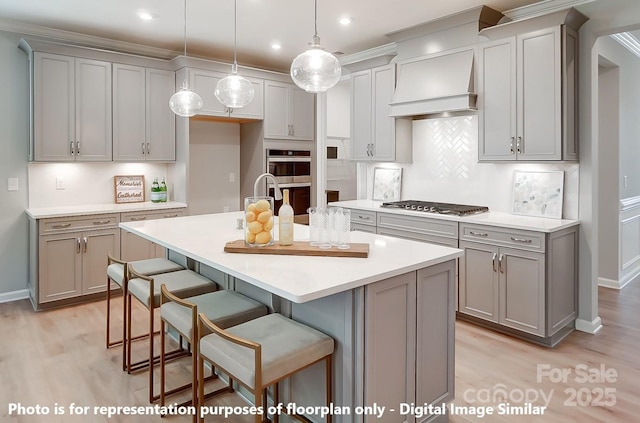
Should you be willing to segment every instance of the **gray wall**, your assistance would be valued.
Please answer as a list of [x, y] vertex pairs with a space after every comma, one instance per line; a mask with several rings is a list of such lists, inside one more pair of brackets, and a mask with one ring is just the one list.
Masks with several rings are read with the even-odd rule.
[[[0, 300], [3, 293], [26, 289], [28, 274], [28, 228], [25, 210], [28, 206], [27, 175], [28, 135], [28, 77], [27, 56], [17, 47], [20, 37], [14, 34], [0, 31], [0, 79], [3, 91], [0, 95], [0, 145], [2, 149], [0, 156]], [[7, 191], [7, 179], [11, 177], [19, 178], [19, 191]]]

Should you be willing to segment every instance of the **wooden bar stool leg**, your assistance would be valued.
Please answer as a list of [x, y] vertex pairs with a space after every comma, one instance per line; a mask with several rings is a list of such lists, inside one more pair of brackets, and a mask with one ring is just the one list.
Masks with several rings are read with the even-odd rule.
[[161, 320], [161, 325], [160, 336], [161, 340], [160, 365], [160, 403], [163, 407], [165, 404], [165, 376], [166, 378], [165, 371], [165, 342], [166, 338], [165, 331], [166, 328], [163, 320]]
[[148, 362], [149, 370], [149, 402], [152, 403], [154, 402], [153, 384], [154, 374], [154, 330], [154, 298], [153, 281], [150, 284], [149, 313], [149, 364]]
[[[123, 283], [123, 305], [122, 320], [123, 324], [122, 331], [122, 363], [123, 371], [128, 369], [126, 362], [127, 358], [127, 349], [125, 348], [125, 344], [127, 341], [127, 328], [130, 324], [130, 320], [127, 319], [127, 306], [128, 302], [127, 287], [127, 279], [125, 275]], [[128, 334], [130, 337], [130, 330]]]
[[127, 324], [126, 325], [126, 339], [125, 337], [126, 345], [126, 352], [123, 353], [123, 357], [126, 361], [126, 369], [127, 373], [131, 374], [131, 314], [132, 316], [131, 309], [131, 299], [130, 295], [127, 290], [126, 313], [125, 311]]
[[[274, 405], [277, 411], [277, 409], [279, 402], [279, 385], [277, 382], [273, 385], [274, 389], [274, 393], [273, 395], [274, 401]], [[279, 414], [275, 413], [273, 419], [274, 423], [279, 423]]]
[[[332, 399], [332, 355], [328, 355], [325, 360], [326, 382], [326, 400], [327, 406], [330, 406]], [[326, 423], [332, 423], [332, 414], [328, 413], [326, 419]]]
[[201, 414], [201, 409], [204, 404], [204, 360], [202, 357], [198, 357], [198, 367], [197, 371], [198, 379], [198, 400], [196, 410], [198, 414], [198, 421], [201, 423], [205, 422]]

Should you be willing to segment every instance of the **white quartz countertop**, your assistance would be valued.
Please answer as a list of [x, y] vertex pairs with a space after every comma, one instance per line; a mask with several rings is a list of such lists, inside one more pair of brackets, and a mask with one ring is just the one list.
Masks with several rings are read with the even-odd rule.
[[516, 215], [508, 213], [489, 211], [489, 212], [466, 216], [445, 215], [436, 213], [428, 213], [420, 211], [410, 211], [401, 209], [385, 208], [380, 207], [382, 203], [381, 201], [364, 200], [353, 200], [349, 201], [342, 201], [330, 203], [330, 206], [336, 206], [355, 209], [387, 213], [405, 215], [417, 216], [427, 218], [493, 226], [515, 229], [535, 231], [549, 233], [557, 231], [581, 224], [578, 220], [557, 219]]
[[175, 208], [186, 208], [187, 204], [179, 202], [165, 202], [161, 203], [143, 202], [138, 203], [112, 204], [99, 204], [57, 207], [31, 208], [26, 210], [27, 215], [34, 219], [38, 219], [58, 217], [65, 217], [91, 215], [107, 213], [138, 212], [148, 211], [149, 212]]
[[[166, 221], [156, 220], [120, 223], [120, 227], [167, 248], [296, 303], [303, 303], [362, 286], [391, 277], [454, 259], [463, 255], [462, 250], [430, 244], [355, 231], [351, 233], [351, 242], [369, 243], [369, 258], [357, 258], [228, 253], [224, 252], [225, 243], [245, 237], [242, 229], [236, 229], [237, 219], [243, 217], [243, 212], [226, 213], [190, 216], [173, 218], [168, 225]], [[295, 224], [294, 239], [298, 241], [308, 240], [308, 226]], [[279, 232], [276, 221], [275, 233]]]

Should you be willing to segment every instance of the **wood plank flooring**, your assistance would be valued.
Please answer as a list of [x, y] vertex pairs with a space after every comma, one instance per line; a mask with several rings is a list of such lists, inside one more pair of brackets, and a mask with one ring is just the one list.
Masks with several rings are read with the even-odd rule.
[[[483, 417], [456, 414], [449, 417], [451, 422], [640, 422], [640, 282], [636, 282], [619, 291], [600, 288], [600, 313], [605, 327], [595, 335], [574, 332], [555, 349], [541, 347], [462, 322], [456, 323], [456, 398], [453, 404], [460, 407], [497, 407], [501, 402], [520, 407], [528, 396], [535, 407], [545, 405], [543, 395], [551, 399], [543, 416], [492, 415]], [[0, 422], [162, 422], [159, 416], [95, 416], [93, 406], [124, 406], [147, 405], [147, 372], [128, 375], [120, 370], [121, 348], [104, 349], [105, 301], [35, 313], [27, 300], [0, 304]], [[579, 365], [584, 365], [586, 370], [605, 368], [617, 372], [616, 382], [597, 381], [581, 383]], [[26, 416], [8, 415], [9, 403], [19, 403], [25, 407], [45, 406], [50, 408], [50, 415]], [[189, 365], [186, 361], [171, 364], [168, 379], [181, 383], [189, 379]], [[538, 366], [545, 366], [552, 373], [571, 371], [563, 381], [553, 381], [546, 376], [538, 383]], [[226, 394], [213, 400], [212, 405], [245, 405], [236, 394]], [[69, 416], [70, 403], [92, 407], [88, 416]], [[134, 349], [135, 357], [143, 358], [146, 353], [146, 342], [137, 342]], [[145, 314], [142, 309], [135, 313], [137, 331], [143, 331]], [[597, 400], [615, 402], [614, 406], [576, 405]], [[169, 416], [165, 422], [191, 422], [189, 416]], [[114, 306], [114, 328], [118, 323], [120, 298]], [[240, 423], [253, 421], [248, 417], [235, 416], [228, 421]], [[65, 415], [54, 415], [55, 405], [65, 408]], [[616, 390], [598, 398], [606, 390]], [[180, 402], [183, 397], [169, 399]], [[580, 395], [571, 398], [572, 391]]]

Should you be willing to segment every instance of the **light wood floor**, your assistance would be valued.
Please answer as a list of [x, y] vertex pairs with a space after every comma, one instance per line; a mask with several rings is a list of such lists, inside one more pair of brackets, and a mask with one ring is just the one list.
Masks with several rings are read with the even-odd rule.
[[[487, 416], [482, 419], [471, 416], [450, 416], [451, 422], [631, 422], [640, 420], [640, 282], [618, 291], [600, 288], [600, 314], [604, 327], [596, 336], [575, 332], [555, 349], [540, 347], [466, 323], [458, 322], [456, 328], [456, 399], [453, 403], [458, 406], [488, 406], [506, 402], [521, 406], [519, 394], [552, 396], [549, 407], [543, 416]], [[68, 406], [72, 403], [82, 406], [118, 406], [147, 405], [147, 372], [129, 375], [120, 370], [121, 348], [104, 349], [105, 301], [38, 313], [34, 312], [27, 300], [0, 304], [0, 422], [65, 422], [72, 421], [95, 422], [190, 422], [190, 417], [172, 416], [162, 420], [157, 416], [117, 416], [110, 419], [93, 415], [76, 417], [68, 415]], [[578, 383], [575, 370], [580, 363], [591, 369], [604, 367], [616, 370], [618, 375], [616, 383]], [[580, 400], [595, 399], [599, 390], [614, 388], [613, 398], [617, 402], [613, 407], [571, 406], [567, 404], [570, 389], [581, 393]], [[24, 407], [37, 405], [50, 407], [50, 416], [12, 416], [8, 414], [8, 403], [19, 403]], [[566, 382], [553, 383], [546, 376], [542, 382], [537, 382], [537, 368], [541, 364], [555, 371], [570, 370]], [[187, 364], [173, 363], [168, 378], [185, 382], [189, 377]], [[214, 404], [245, 405], [234, 393], [215, 398]], [[142, 358], [146, 352], [144, 342], [138, 342], [133, 353]], [[66, 407], [67, 415], [53, 415], [55, 404]], [[235, 415], [230, 421], [240, 423], [253, 421]], [[487, 394], [498, 397], [496, 402], [486, 398]], [[144, 328], [144, 320], [139, 320], [137, 328]], [[118, 309], [114, 307], [116, 320], [119, 315]], [[541, 399], [533, 405], [544, 405]], [[134, 313], [143, 319], [144, 313]], [[502, 391], [508, 398], [499, 397]]]

